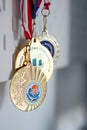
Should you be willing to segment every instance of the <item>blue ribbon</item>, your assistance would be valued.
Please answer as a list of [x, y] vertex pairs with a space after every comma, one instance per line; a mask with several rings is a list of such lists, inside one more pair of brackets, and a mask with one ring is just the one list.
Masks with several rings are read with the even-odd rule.
[[35, 0], [34, 4], [32, 1], [32, 18], [35, 19], [36, 18], [36, 14], [39, 7], [38, 6], [38, 0]]

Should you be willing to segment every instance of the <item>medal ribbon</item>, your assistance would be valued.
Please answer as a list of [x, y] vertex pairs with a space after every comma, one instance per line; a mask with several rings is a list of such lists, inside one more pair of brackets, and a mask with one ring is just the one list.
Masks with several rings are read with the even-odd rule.
[[32, 18], [35, 19], [36, 17], [37, 10], [38, 10], [42, 1], [43, 0], [32, 0]]
[[23, 27], [24, 35], [27, 41], [28, 39], [31, 40], [32, 38], [32, 31], [33, 33], [32, 28], [32, 19], [35, 19], [36, 17], [36, 13], [40, 6], [42, 0], [21, 0], [21, 7], [20, 5], [21, 9], [21, 12], [20, 10], [21, 14], [22, 26]]
[[24, 35], [26, 39], [27, 41], [27, 39], [31, 39], [32, 37], [32, 11], [31, 4], [31, 0], [21, 0], [21, 16], [23, 31], [24, 31]]

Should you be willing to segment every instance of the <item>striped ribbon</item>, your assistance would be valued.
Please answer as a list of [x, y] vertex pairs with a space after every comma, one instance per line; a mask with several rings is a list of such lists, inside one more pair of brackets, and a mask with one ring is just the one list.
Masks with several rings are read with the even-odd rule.
[[21, 15], [22, 25], [24, 33], [25, 38], [28, 39], [32, 39], [32, 19], [35, 19], [36, 17], [37, 10], [38, 10], [42, 1], [43, 0], [21, 0], [20, 5], [20, 9]]

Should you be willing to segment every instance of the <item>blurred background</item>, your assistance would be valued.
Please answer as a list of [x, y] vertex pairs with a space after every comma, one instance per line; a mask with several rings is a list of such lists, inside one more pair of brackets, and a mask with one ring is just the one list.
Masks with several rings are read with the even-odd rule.
[[[19, 38], [18, 26], [19, 17], [17, 8], [19, 7], [19, 0], [0, 0], [0, 39], [1, 43], [0, 52], [0, 62], [4, 56], [4, 60], [0, 64], [0, 91], [0, 130], [23, 130], [27, 129], [36, 130], [87, 130], [87, 112], [86, 114], [87, 106], [87, 0], [59, 0], [51, 1], [51, 13], [48, 19], [48, 28], [49, 34], [55, 37], [59, 43], [61, 48], [60, 51], [60, 56], [57, 61], [54, 67], [54, 71], [52, 76], [48, 83], [48, 89], [46, 98], [42, 104], [39, 108], [31, 112], [25, 113], [18, 110], [14, 107], [10, 100], [9, 93], [9, 88], [10, 82], [8, 77], [12, 67], [12, 56], [18, 44]], [[40, 34], [40, 29], [42, 16], [38, 19], [38, 23], [37, 27]], [[2, 29], [5, 24], [6, 29]], [[40, 14], [41, 16], [41, 11]], [[13, 24], [13, 29], [12, 27]]]

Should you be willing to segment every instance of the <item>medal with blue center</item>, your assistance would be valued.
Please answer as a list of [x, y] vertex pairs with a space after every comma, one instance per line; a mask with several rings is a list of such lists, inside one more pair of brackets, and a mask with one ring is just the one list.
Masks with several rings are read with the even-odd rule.
[[[40, 106], [40, 105], [43, 101], [45, 98], [47, 90], [47, 78], [41, 68], [43, 62], [41, 58], [39, 59], [35, 59], [36, 53], [31, 51], [31, 45], [32, 41], [22, 49], [21, 53], [19, 52], [20, 56], [19, 54], [16, 61], [16, 72], [13, 77], [10, 84], [10, 90], [9, 88], [10, 96], [11, 100], [16, 107], [17, 108], [22, 111], [31, 111], [35, 109]], [[21, 10], [22, 20], [22, 25], [24, 33], [26, 40], [31, 40], [32, 36], [32, 10], [34, 14], [33, 16], [34, 18], [36, 17], [37, 5], [40, 5], [40, 3], [38, 4], [38, 1], [35, 1], [35, 4], [32, 9], [32, 6], [31, 1], [24, 1], [22, 0], [21, 2], [21, 6], [22, 12]], [[24, 26], [26, 25], [26, 20], [28, 26]], [[36, 66], [36, 61], [39, 64], [37, 65]], [[24, 10], [26, 10], [26, 13], [24, 13]], [[33, 55], [33, 59], [32, 57], [31, 55]], [[26, 14], [26, 16], [23, 15]], [[36, 47], [37, 46], [33, 47], [36, 48]], [[33, 63], [33, 67], [32, 65]], [[38, 7], [39, 9], [39, 6]], [[49, 55], [48, 56], [49, 58]], [[22, 56], [24, 57], [21, 57]]]
[[25, 58], [24, 62], [23, 67], [19, 68], [19, 70], [17, 70], [12, 79], [10, 85], [10, 94], [11, 100], [13, 103], [19, 110], [24, 111], [31, 111], [35, 109], [40, 106], [40, 105], [43, 101], [45, 98], [47, 90], [47, 82], [45, 74], [42, 72], [40, 68], [36, 67], [32, 67], [31, 61], [30, 59], [29, 50], [30, 50], [27, 45], [27, 48], [25, 54], [26, 55]]
[[47, 18], [50, 13], [50, 10], [46, 10], [43, 8], [41, 12], [42, 12], [43, 18], [43, 30], [42, 35], [38, 37], [39, 40], [42, 45], [48, 49], [51, 54], [53, 58], [53, 62], [55, 63], [59, 55], [60, 48], [58, 43], [56, 39], [52, 36], [49, 35], [46, 28], [47, 24]]

